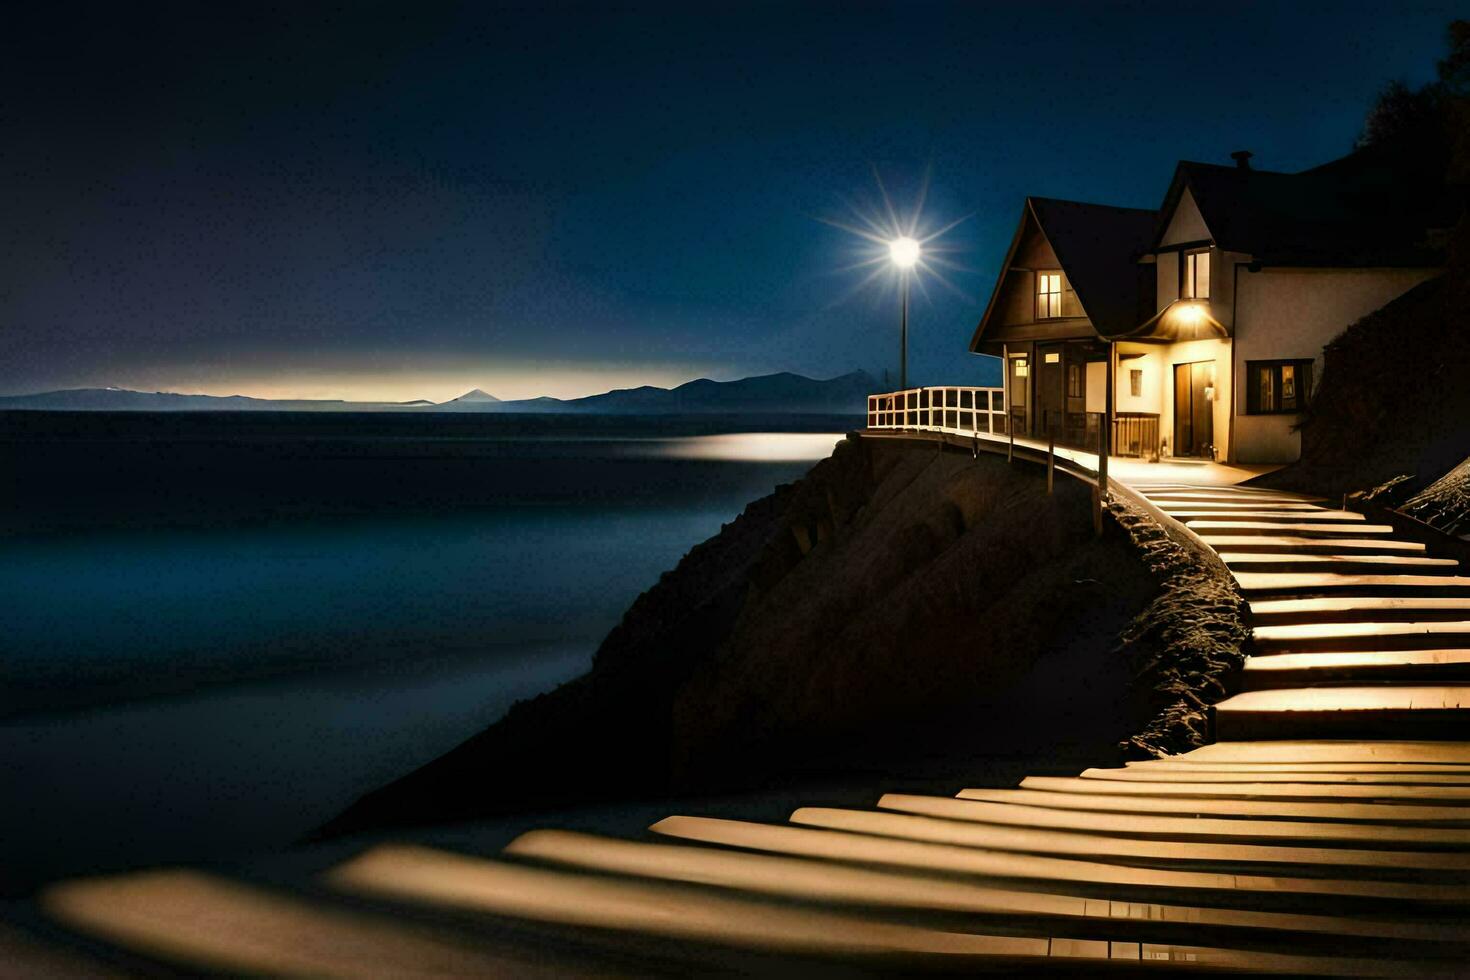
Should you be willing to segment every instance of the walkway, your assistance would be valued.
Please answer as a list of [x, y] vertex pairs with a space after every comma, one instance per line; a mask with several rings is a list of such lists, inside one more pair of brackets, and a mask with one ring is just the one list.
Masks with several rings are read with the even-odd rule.
[[1256, 653], [1245, 665], [1243, 692], [1216, 706], [1217, 737], [1222, 740], [1297, 738], [1470, 738], [1470, 581], [1454, 559], [1430, 557], [1422, 543], [1397, 537], [1390, 526], [1371, 523], [1360, 514], [1334, 509], [1323, 500], [1285, 493], [1158, 481], [1133, 487], [1150, 502], [1200, 536], [1230, 568], [1249, 601]]
[[1217, 706], [1218, 742], [1181, 756], [1061, 777], [1033, 775], [1011, 789], [965, 788], [952, 798], [888, 793], [867, 810], [803, 806], [782, 823], [672, 814], [635, 839], [536, 829], [490, 857], [410, 844], [384, 844], [335, 863], [308, 887], [250, 884], [192, 870], [151, 872], [61, 884], [42, 898], [48, 915], [81, 935], [175, 967], [330, 975], [462, 973], [641, 974], [720, 970], [913, 969], [1118, 968], [1367, 976], [1462, 975], [1470, 952], [1470, 742], [1405, 739], [1467, 733], [1465, 695], [1470, 659], [1470, 577], [1385, 528], [1303, 496], [1234, 488], [1227, 468], [1141, 465], [1112, 473], [1218, 551], [1250, 601], [1258, 652], [1246, 666], [1243, 692]]

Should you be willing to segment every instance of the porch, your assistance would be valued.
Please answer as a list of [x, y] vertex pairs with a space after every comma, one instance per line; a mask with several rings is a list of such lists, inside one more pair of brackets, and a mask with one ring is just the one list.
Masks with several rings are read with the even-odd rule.
[[[1064, 431], [1059, 427], [1048, 436], [1026, 435], [1006, 408], [1004, 387], [935, 386], [869, 395], [867, 403], [866, 430], [869, 435], [895, 437], [929, 435], [957, 445], [1044, 462], [1053, 452], [1057, 466], [1091, 482], [1097, 482], [1100, 466], [1098, 432], [1103, 413], [1089, 413], [1093, 446], [1069, 445], [1056, 437]], [[1148, 438], [1150, 418], [1119, 412], [1112, 421], [1113, 451], [1102, 470], [1106, 476], [1122, 482], [1146, 484], [1169, 483], [1229, 486], [1277, 468], [1273, 466], [1234, 465], [1207, 459], [1169, 459], [1126, 452], [1141, 438]]]

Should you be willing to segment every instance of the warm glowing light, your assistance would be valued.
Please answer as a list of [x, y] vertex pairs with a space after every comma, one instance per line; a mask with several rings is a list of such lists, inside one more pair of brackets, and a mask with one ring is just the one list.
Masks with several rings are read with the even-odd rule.
[[912, 268], [919, 260], [921, 253], [921, 243], [910, 237], [904, 236], [889, 242], [889, 252], [891, 260], [902, 269]]
[[1180, 305], [1174, 313], [1178, 323], [1183, 326], [1199, 326], [1205, 322], [1206, 316], [1204, 309], [1200, 304], [1191, 303]]

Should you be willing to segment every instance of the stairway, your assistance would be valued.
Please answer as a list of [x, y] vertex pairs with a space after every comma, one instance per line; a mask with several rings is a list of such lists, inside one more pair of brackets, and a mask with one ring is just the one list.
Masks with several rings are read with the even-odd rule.
[[1199, 534], [1235, 574], [1251, 605], [1257, 652], [1244, 671], [1245, 691], [1216, 706], [1217, 742], [1179, 756], [1062, 776], [1030, 776], [1015, 787], [971, 787], [951, 797], [889, 792], [870, 809], [801, 806], [784, 823], [676, 813], [629, 837], [543, 828], [487, 844], [468, 827], [414, 841], [335, 849], [310, 874], [249, 879], [219, 871], [159, 870], [60, 883], [40, 894], [38, 912], [75, 941], [51, 949], [0, 930], [0, 960], [22, 975], [100, 974], [112, 969], [334, 976], [387, 975], [647, 976], [714, 972], [840, 976], [938, 970], [1282, 974], [1346, 976], [1460, 976], [1470, 962], [1470, 740], [1465, 739], [1470, 686], [1470, 578], [1384, 528], [1302, 496], [1229, 488], [1155, 485], [1140, 492]]
[[1428, 556], [1422, 543], [1396, 538], [1392, 527], [1372, 523], [1354, 512], [1331, 509], [1318, 498], [1235, 487], [1202, 488], [1175, 484], [1136, 487], [1154, 506], [1183, 523], [1216, 552], [1235, 576], [1249, 601], [1255, 651], [1244, 667], [1243, 692], [1215, 706], [1216, 736], [1221, 740], [1299, 738], [1470, 738], [1470, 582], [1455, 560]]

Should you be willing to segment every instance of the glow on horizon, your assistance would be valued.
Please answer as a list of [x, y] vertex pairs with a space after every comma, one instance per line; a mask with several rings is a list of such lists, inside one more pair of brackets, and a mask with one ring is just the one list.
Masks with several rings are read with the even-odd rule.
[[399, 372], [282, 370], [268, 373], [252, 372], [205, 379], [188, 369], [133, 374], [98, 384], [70, 384], [51, 387], [120, 387], [138, 390], [221, 396], [238, 395], [269, 399], [334, 400], [369, 402], [403, 402], [421, 399], [443, 403], [478, 388], [504, 401], [548, 396], [565, 399], [598, 394], [609, 390], [647, 385], [669, 388], [706, 376], [721, 380], [745, 375], [725, 369], [705, 371], [693, 366], [650, 365], [562, 366], [517, 370], [503, 365], [477, 369], [470, 364], [451, 369], [407, 370]]

